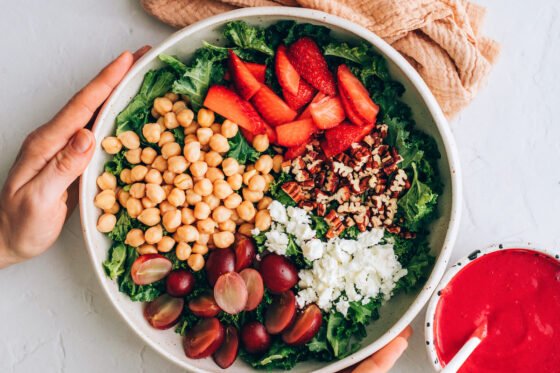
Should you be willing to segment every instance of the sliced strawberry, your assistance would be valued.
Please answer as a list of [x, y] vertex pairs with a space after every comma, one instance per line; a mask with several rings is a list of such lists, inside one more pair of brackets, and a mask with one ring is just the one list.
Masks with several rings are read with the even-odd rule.
[[244, 100], [231, 90], [223, 86], [215, 85], [209, 89], [203, 105], [209, 109], [236, 123], [241, 127], [254, 134], [264, 133], [266, 124], [250, 103]]
[[276, 52], [275, 70], [277, 77], [278, 81], [283, 90], [288, 92], [293, 95], [297, 95], [299, 87], [300, 76], [290, 62], [287, 55], [287, 50], [284, 45], [280, 45]]
[[243, 99], [248, 100], [260, 89], [262, 85], [255, 77], [240, 58], [231, 49], [228, 50], [229, 58], [228, 63], [231, 76], [237, 91]]
[[297, 116], [297, 112], [292, 109], [279, 97], [269, 88], [264, 84], [261, 89], [254, 95], [251, 101], [257, 110], [267, 122], [274, 126], [290, 122]]
[[363, 127], [359, 127], [345, 122], [336, 127], [325, 131], [325, 139], [321, 144], [326, 157], [329, 158], [333, 157], [349, 148], [352, 143], [361, 141], [373, 129], [374, 123]]
[[284, 146], [291, 147], [295, 146], [300, 145], [306, 142], [317, 129], [312, 120], [313, 119], [304, 119], [302, 120], [296, 121], [289, 123], [284, 124], [276, 127], [277, 139], [278, 144]]
[[245, 65], [256, 79], [258, 81], [263, 84], [265, 83], [266, 71], [266, 65], [262, 64], [255, 63], [249, 62], [245, 62], [244, 61]]
[[335, 127], [345, 119], [345, 114], [344, 109], [340, 100], [338, 97], [328, 97], [318, 102], [310, 104], [310, 114], [316, 126], [320, 129], [327, 129]]
[[255, 136], [254, 134], [242, 127], [239, 128], [239, 129], [249, 144], [252, 144], [253, 141]]
[[302, 37], [289, 47], [288, 54], [290, 61], [302, 78], [314, 87], [326, 94], [332, 96], [336, 95], [335, 79], [330, 71], [318, 45], [310, 37]]
[[346, 103], [351, 106], [359, 117], [368, 124], [375, 123], [379, 108], [370, 97], [367, 90], [360, 81], [350, 70], [346, 65], [343, 64], [338, 67], [337, 76], [341, 95], [345, 96]]
[[286, 90], [284, 88], [282, 92], [285, 100], [288, 105], [294, 110], [298, 110], [312, 100], [316, 92], [316, 89], [302, 79], [300, 79], [299, 83], [298, 92], [295, 96]]
[[306, 150], [307, 142], [305, 142], [300, 145], [295, 146], [287, 148], [286, 152], [284, 154], [285, 159], [290, 160], [295, 158], [303, 154], [304, 154], [305, 150]]
[[345, 112], [348, 119], [354, 124], [358, 126], [363, 126], [367, 125], [367, 122], [358, 115], [346, 97], [342, 92], [340, 86], [339, 89], [340, 94], [339, 96]]
[[323, 100], [324, 98], [328, 97], [330, 97], [319, 91], [314, 97], [311, 102], [310, 105], [305, 108], [298, 117], [298, 121], [300, 119], [311, 118], [310, 108], [311, 104], [316, 103]]
[[[269, 139], [270, 144], [271, 143], [276, 143], [277, 139], [276, 133], [275, 129], [266, 123], [264, 123], [265, 128], [264, 129], [264, 133], [266, 133]], [[241, 127], [240, 129], [243, 135], [251, 145], [256, 135], [252, 133]]]

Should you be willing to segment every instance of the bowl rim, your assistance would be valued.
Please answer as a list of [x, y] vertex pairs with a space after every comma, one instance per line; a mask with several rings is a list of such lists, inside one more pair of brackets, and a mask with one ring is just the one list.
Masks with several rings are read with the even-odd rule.
[[[282, 17], [295, 17], [343, 29], [373, 45], [381, 54], [399, 68], [419, 93], [440, 134], [450, 171], [451, 210], [447, 229], [440, 253], [429, 277], [421, 290], [404, 314], [382, 335], [376, 340], [353, 354], [341, 360], [333, 362], [315, 371], [320, 372], [335, 372], [359, 362], [385, 345], [399, 334], [421, 311], [445, 271], [457, 236], [462, 208], [462, 180], [458, 152], [448, 122], [435, 98], [422, 78], [403, 56], [378, 36], [365, 28], [340, 17], [316, 10], [291, 7], [253, 7], [239, 9], [219, 14], [197, 22], [175, 32], [137, 61], [104, 104], [96, 119], [92, 130], [97, 139], [99, 135], [99, 123], [103, 122], [108, 114], [107, 107], [111, 106], [127, 85], [147, 64], [156, 59], [159, 54], [185, 37], [222, 22], [242, 19], [246, 17], [271, 16]], [[98, 281], [118, 313], [135, 333], [147, 344], [166, 358], [181, 367], [196, 372], [207, 372], [191, 364], [189, 359], [179, 359], [167, 353], [162, 347], [136, 328], [133, 322], [124, 310], [117, 306], [116, 296], [104, 280], [105, 274], [96, 259], [93, 248], [93, 238], [89, 228], [95, 226], [95, 222], [90, 222], [85, 211], [90, 208], [85, 193], [84, 180], [89, 179], [88, 174], [94, 172], [89, 166], [80, 179], [79, 194], [80, 216], [84, 238]]]
[[506, 241], [501, 243], [491, 244], [481, 249], [475, 250], [469, 254], [462, 257], [447, 270], [429, 301], [427, 308], [424, 326], [424, 330], [426, 349], [433, 367], [437, 371], [443, 369], [435, 348], [435, 335], [434, 331], [435, 325], [435, 314], [440, 297], [440, 293], [455, 277], [460, 272], [469, 265], [484, 256], [495, 252], [519, 249], [531, 251], [548, 256], [560, 263], [559, 250], [549, 249], [545, 246], [531, 242], [513, 241]]

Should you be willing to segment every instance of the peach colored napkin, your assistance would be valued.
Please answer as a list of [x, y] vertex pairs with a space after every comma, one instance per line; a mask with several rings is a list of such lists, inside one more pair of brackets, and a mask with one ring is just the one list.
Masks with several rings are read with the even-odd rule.
[[141, 0], [144, 9], [162, 21], [176, 27], [183, 27], [199, 20], [218, 13], [249, 6], [298, 6], [321, 10], [342, 17], [367, 28], [384, 39], [400, 52], [417, 70], [429, 86], [447, 116], [452, 118], [473, 99], [499, 53], [499, 45], [494, 41], [478, 34], [485, 14], [485, 9], [466, 0]]

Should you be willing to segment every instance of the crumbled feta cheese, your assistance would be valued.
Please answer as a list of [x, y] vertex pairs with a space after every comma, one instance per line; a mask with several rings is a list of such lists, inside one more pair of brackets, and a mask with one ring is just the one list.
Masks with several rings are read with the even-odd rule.
[[266, 231], [265, 235], [267, 239], [265, 243], [265, 247], [271, 252], [276, 253], [280, 255], [285, 255], [286, 253], [289, 242], [289, 238], [287, 234], [275, 230], [271, 230], [267, 232]]
[[306, 242], [302, 246], [302, 251], [305, 258], [310, 261], [313, 261], [322, 257], [324, 252], [324, 244], [318, 238], [313, 238]]
[[281, 224], [286, 224], [288, 220], [287, 212], [285, 207], [279, 202], [275, 200], [270, 203], [270, 204], [268, 208], [272, 219], [274, 221]]

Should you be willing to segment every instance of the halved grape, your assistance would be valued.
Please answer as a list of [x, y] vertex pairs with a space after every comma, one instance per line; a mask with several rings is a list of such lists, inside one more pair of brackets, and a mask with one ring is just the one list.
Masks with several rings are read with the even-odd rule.
[[211, 251], [206, 262], [205, 268], [207, 275], [208, 280], [211, 286], [214, 286], [217, 280], [222, 274], [234, 271], [235, 267], [235, 255], [231, 249], [219, 249]]
[[237, 358], [239, 346], [239, 341], [237, 329], [233, 326], [229, 325], [225, 330], [225, 338], [222, 344], [217, 351], [213, 354], [213, 358], [217, 365], [223, 369], [227, 368], [233, 364]]
[[214, 297], [219, 307], [224, 311], [230, 314], [236, 314], [244, 310], [247, 303], [248, 295], [247, 287], [241, 275], [235, 272], [229, 272], [221, 275], [216, 282], [214, 288]]
[[235, 234], [235, 242], [233, 248], [235, 255], [235, 271], [238, 272], [245, 268], [249, 267], [252, 263], [256, 256], [256, 248], [253, 239], [241, 234]]
[[245, 324], [241, 329], [240, 338], [247, 352], [252, 353], [261, 353], [267, 350], [270, 346], [271, 340], [270, 336], [263, 325], [257, 321], [253, 321]]
[[186, 333], [183, 344], [186, 356], [193, 359], [198, 359], [207, 357], [213, 354], [221, 345], [224, 340], [225, 336], [224, 328], [218, 319], [214, 318], [207, 319], [203, 319]]
[[303, 312], [298, 315], [292, 326], [285, 331], [282, 335], [282, 339], [286, 344], [293, 345], [301, 345], [308, 342], [316, 335], [320, 328], [322, 323], [322, 315], [320, 310], [314, 303], [305, 308]]
[[208, 318], [217, 316], [221, 310], [215, 300], [213, 294], [208, 293], [200, 296], [189, 301], [188, 306], [192, 313], [197, 316], [202, 317]]
[[179, 269], [171, 272], [168, 276], [166, 280], [166, 290], [169, 295], [176, 297], [183, 297], [191, 293], [195, 286], [195, 280], [194, 276], [189, 270]]
[[158, 329], [167, 329], [174, 325], [178, 320], [183, 310], [184, 304], [184, 300], [181, 298], [175, 298], [165, 294], [164, 294], [154, 300], [146, 304], [144, 311], [144, 316], [151, 326]]
[[140, 285], [147, 285], [162, 279], [168, 275], [172, 268], [172, 264], [170, 260], [163, 256], [158, 254], [146, 254], [138, 257], [133, 263], [131, 267], [131, 276], [135, 284]]
[[255, 309], [261, 303], [264, 293], [264, 286], [262, 278], [260, 274], [257, 270], [250, 268], [246, 268], [240, 272], [240, 276], [242, 277], [245, 282], [248, 292], [248, 299], [244, 310], [250, 311]]
[[269, 254], [262, 259], [259, 271], [262, 275], [265, 286], [273, 293], [280, 293], [288, 290], [297, 284], [298, 278], [297, 269], [293, 263], [285, 257], [275, 254]]
[[289, 327], [294, 320], [296, 312], [296, 299], [292, 291], [287, 291], [275, 296], [271, 305], [267, 308], [265, 316], [265, 327], [270, 334], [279, 334]]

